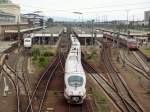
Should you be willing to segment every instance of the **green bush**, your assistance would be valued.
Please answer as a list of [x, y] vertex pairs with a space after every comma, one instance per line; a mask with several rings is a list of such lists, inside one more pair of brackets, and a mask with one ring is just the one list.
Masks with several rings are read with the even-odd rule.
[[37, 57], [40, 56], [41, 52], [40, 54], [40, 49], [38, 48], [34, 48], [32, 51], [32, 55], [33, 57]]
[[51, 52], [45, 51], [43, 54], [44, 57], [48, 57], [53, 56], [55, 55]]
[[47, 66], [48, 62], [48, 59], [44, 57], [40, 57], [39, 60], [39, 68], [43, 68]]
[[39, 58], [37, 56], [33, 56], [32, 60], [35, 61]]

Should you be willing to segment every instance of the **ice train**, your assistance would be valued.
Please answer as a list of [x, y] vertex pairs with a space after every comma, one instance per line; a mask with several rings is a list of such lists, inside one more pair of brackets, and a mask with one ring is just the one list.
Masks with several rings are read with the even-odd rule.
[[70, 36], [71, 42], [71, 47], [66, 60], [65, 67], [65, 75], [64, 79], [65, 83], [64, 97], [67, 99], [68, 103], [75, 104], [82, 104], [84, 100], [86, 97], [86, 87], [85, 89], [86, 83], [86, 78], [85, 74], [81, 61], [81, 51], [80, 44], [79, 40], [74, 36], [72, 35]]

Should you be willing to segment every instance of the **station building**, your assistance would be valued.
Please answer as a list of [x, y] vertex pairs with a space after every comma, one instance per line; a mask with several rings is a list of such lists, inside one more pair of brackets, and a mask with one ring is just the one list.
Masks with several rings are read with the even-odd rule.
[[0, 11], [0, 24], [9, 23], [15, 23], [15, 18], [17, 18], [13, 15], [8, 13], [6, 13], [1, 10]]
[[2, 12], [7, 13], [11, 15], [15, 16], [15, 22], [20, 21], [20, 6], [12, 3], [3, 3], [5, 4], [0, 4], [0, 9]]
[[12, 3], [8, 0], [7, 0], [3, 3], [0, 3], [0, 40], [16, 40], [18, 37], [18, 31], [20, 31], [20, 38], [22, 38], [24, 34], [25, 33], [32, 32], [32, 31], [41, 29], [41, 27], [37, 26], [33, 26], [33, 25], [29, 23], [29, 18], [25, 17], [27, 16], [21, 14], [20, 11], [20, 6]]

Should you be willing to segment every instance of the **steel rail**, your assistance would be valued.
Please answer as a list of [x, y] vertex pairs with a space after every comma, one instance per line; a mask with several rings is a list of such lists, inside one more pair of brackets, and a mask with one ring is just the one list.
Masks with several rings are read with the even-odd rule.
[[32, 105], [33, 99], [34, 98], [38, 88], [40, 85], [42, 81], [42, 80], [46, 74], [51, 68], [54, 64], [54, 62], [55, 64], [58, 59], [58, 56], [56, 56], [56, 57], [52, 62], [50, 65], [48, 65], [47, 69], [46, 69], [38, 81], [34, 90], [31, 96], [31, 100], [28, 105], [25, 112], [28, 112], [31, 105]]
[[[44, 89], [44, 94], [41, 102], [39, 108], [38, 112], [41, 112], [42, 110], [43, 103], [48, 89], [49, 84], [54, 73], [57, 69], [59, 64], [60, 64], [60, 54], [59, 56], [58, 59], [59, 57], [59, 62], [57, 63], [55, 63], [55, 68], [52, 69], [54, 70], [52, 70], [50, 75], [49, 73], [50, 77], [48, 79], [45, 90]], [[47, 72], [49, 72], [48, 70]]]
[[[131, 92], [128, 88], [126, 84], [121, 77], [119, 73], [114, 67], [111, 62], [110, 56], [111, 57], [110, 51], [110, 47], [104, 45], [103, 50], [104, 51], [103, 54], [104, 54], [103, 57], [102, 57], [106, 68], [107, 68], [109, 74], [108, 75], [110, 76], [114, 86], [118, 92], [118, 94], [122, 100], [123, 103], [126, 108], [126, 110], [130, 112], [132, 108], [132, 111], [139, 112], [143, 112], [143, 110], [137, 102], [133, 96]], [[129, 103], [126, 103], [127, 102]]]
[[121, 59], [125, 61], [126, 61], [127, 65], [128, 65], [132, 68], [136, 70], [138, 72], [142, 74], [143, 74], [144, 77], [148, 80], [150, 80], [150, 78], [146, 71], [142, 68], [135, 64], [136, 63], [131, 62], [131, 61], [125, 54], [125, 56], [124, 60], [120, 51], [120, 53]]

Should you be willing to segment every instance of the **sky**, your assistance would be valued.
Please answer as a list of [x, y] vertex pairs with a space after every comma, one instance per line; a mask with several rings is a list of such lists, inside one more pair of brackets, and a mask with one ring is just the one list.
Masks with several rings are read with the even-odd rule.
[[[127, 20], [127, 18], [130, 20], [140, 20], [144, 19], [144, 11], [149, 10], [150, 10], [150, 0], [11, 0], [12, 2], [20, 5], [21, 7], [21, 12], [24, 13], [28, 13], [38, 11], [42, 11], [41, 14], [46, 16], [53, 17], [58, 17], [69, 18], [75, 21], [82, 21], [94, 19], [97, 21], [117, 20]], [[72, 12], [80, 12], [83, 14], [76, 14]]]

